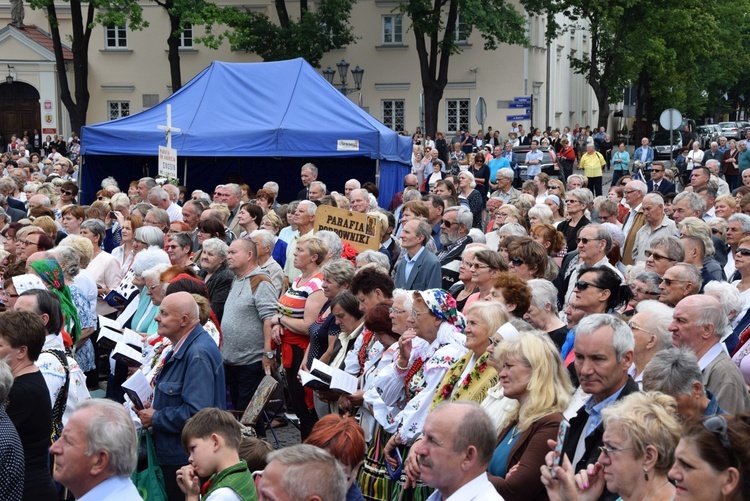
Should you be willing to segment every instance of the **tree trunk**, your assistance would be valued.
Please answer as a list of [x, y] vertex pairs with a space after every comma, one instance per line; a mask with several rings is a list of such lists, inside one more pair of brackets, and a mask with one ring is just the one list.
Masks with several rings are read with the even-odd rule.
[[[169, 14], [170, 24], [170, 33], [167, 41], [168, 47], [168, 57], [170, 70], [172, 89], [173, 94], [181, 88], [181, 74], [179, 50], [179, 43], [180, 45], [179, 35], [181, 28], [181, 19], [175, 15]], [[168, 3], [168, 13], [171, 6], [172, 6], [172, 2]]]
[[425, 129], [424, 134], [434, 138], [437, 131], [438, 123], [440, 101], [442, 100], [443, 93], [443, 89], [433, 85], [428, 85], [423, 81], [424, 106], [425, 122]]
[[609, 101], [608, 92], [597, 94], [597, 99], [599, 111], [598, 112], [598, 127], [603, 127], [607, 128], [610, 108]]

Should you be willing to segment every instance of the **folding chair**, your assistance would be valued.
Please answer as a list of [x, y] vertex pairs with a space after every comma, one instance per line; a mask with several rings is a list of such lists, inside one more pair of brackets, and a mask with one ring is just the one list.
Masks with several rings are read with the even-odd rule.
[[[255, 427], [261, 415], [264, 422], [263, 426], [272, 433], [276, 447], [280, 447], [280, 443], [274, 429], [271, 425], [273, 419], [282, 407], [283, 402], [277, 399], [271, 400], [271, 395], [278, 385], [278, 381], [271, 376], [266, 375], [261, 381], [256, 391], [247, 407], [242, 415], [240, 421], [244, 426]], [[273, 417], [269, 417], [266, 408], [270, 404], [276, 404], [276, 409], [273, 413]]]

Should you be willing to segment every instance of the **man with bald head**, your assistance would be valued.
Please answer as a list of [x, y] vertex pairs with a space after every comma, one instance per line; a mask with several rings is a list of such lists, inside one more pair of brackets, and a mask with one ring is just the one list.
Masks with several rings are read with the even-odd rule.
[[720, 302], [712, 296], [704, 295], [694, 295], [685, 298], [678, 303], [673, 312], [673, 320], [669, 327], [672, 334], [674, 345], [681, 348], [688, 348], [696, 355], [703, 377], [704, 386], [714, 394], [721, 408], [732, 414], [750, 411], [750, 399], [741, 373], [721, 345], [721, 338], [726, 328], [727, 320]]
[[176, 483], [176, 471], [188, 462], [188, 457], [182, 446], [181, 439], [182, 428], [187, 420], [200, 410], [207, 407], [226, 408], [225, 378], [222, 357], [215, 342], [200, 324], [198, 304], [188, 292], [178, 292], [166, 296], [161, 303], [155, 319], [158, 325], [157, 333], [170, 341], [172, 351], [167, 355], [155, 386], [152, 407], [136, 411], [144, 428], [152, 428], [158, 461], [163, 471], [168, 499], [183, 499], [184, 495]]

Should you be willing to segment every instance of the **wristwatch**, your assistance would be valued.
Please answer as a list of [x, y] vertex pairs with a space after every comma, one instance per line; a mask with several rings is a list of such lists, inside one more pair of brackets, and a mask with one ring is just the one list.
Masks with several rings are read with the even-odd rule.
[[264, 352], [264, 356], [269, 359], [274, 359], [275, 357], [275, 353], [274, 351]]

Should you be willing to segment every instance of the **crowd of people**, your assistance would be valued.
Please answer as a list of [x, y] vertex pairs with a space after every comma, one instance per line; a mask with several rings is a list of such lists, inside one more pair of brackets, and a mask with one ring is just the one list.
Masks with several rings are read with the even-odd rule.
[[[505, 155], [524, 134], [519, 126], [502, 142], [499, 131], [455, 142], [414, 135], [415, 157], [437, 156], [429, 165], [416, 163], [387, 209], [378, 206], [378, 187], [351, 179], [342, 187], [326, 186], [315, 164], [302, 165], [297, 200], [278, 201], [278, 184], [270, 180], [254, 193], [247, 185], [232, 182], [192, 193], [145, 176], [121, 190], [113, 179], [104, 180], [93, 204], [79, 205], [77, 183], [10, 157], [0, 184], [0, 227], [3, 311], [0, 315], [0, 448], [0, 499], [14, 500], [93, 499], [127, 500], [160, 495], [169, 500], [389, 500], [393, 499], [738, 500], [749, 499], [750, 376], [750, 214], [749, 188], [730, 190], [731, 175], [717, 158], [693, 159], [686, 186], [678, 193], [667, 177], [681, 173], [654, 159], [647, 139], [633, 155], [611, 145], [605, 131], [534, 131], [530, 140], [567, 148], [585, 138], [554, 176], [534, 171], [519, 183], [519, 165]], [[322, 204], [365, 214], [379, 225], [380, 243], [359, 253], [332, 231], [315, 231], [315, 214]], [[265, 439], [271, 427], [284, 425], [285, 413], [268, 407], [268, 416], [242, 425], [239, 420], [268, 376], [280, 383], [270, 399], [291, 417], [304, 443], [275, 450]], [[163, 493], [147, 492], [134, 476], [140, 447], [151, 440], [163, 481]], [[354, 376], [357, 388], [347, 392], [306, 384], [321, 363]], [[139, 334], [127, 340], [136, 355], [111, 345], [99, 333], [126, 328]], [[651, 180], [646, 184], [633, 174], [650, 155]], [[599, 191], [607, 168], [619, 173], [604, 197]], [[151, 389], [144, 401], [134, 397], [130, 377]], [[604, 162], [587, 168], [591, 151]], [[106, 391], [106, 398], [90, 398], [93, 390]], [[440, 161], [441, 147], [454, 152]]]

